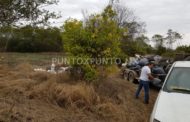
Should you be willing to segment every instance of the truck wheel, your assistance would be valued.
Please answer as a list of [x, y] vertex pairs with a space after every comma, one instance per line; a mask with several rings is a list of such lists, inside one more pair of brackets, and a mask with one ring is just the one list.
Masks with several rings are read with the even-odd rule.
[[132, 83], [133, 83], [135, 79], [135, 76], [133, 72], [129, 72], [128, 77], [128, 81]]

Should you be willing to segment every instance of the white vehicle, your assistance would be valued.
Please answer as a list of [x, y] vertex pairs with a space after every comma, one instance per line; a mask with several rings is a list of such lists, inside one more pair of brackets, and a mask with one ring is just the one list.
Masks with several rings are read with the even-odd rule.
[[171, 68], [165, 80], [165, 82], [159, 94], [155, 104], [154, 107], [152, 114], [150, 118], [150, 122], [190, 122], [190, 61], [178, 61], [180, 62], [175, 62]]

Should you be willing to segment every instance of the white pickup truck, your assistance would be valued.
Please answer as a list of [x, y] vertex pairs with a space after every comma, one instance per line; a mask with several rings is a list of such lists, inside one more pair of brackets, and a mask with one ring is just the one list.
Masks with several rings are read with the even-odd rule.
[[178, 61], [173, 64], [166, 78], [163, 86], [159, 94], [155, 104], [151, 115], [150, 122], [190, 122], [190, 61]]

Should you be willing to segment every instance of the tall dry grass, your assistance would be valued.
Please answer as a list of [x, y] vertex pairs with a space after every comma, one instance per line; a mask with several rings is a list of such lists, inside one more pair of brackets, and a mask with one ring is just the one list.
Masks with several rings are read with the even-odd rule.
[[56, 82], [49, 81], [35, 86], [34, 86], [32, 90], [30, 95], [34, 96], [41, 99], [44, 98], [44, 99], [55, 103], [61, 107], [67, 107], [76, 106], [80, 108], [85, 107], [96, 104], [99, 102], [99, 98], [94, 89], [92, 86], [89, 86], [83, 83], [79, 83], [74, 85], [66, 84], [65, 83], [63, 84], [56, 83]]
[[151, 105], [148, 107], [144, 105], [141, 97], [139, 101], [135, 100], [133, 95], [136, 89], [136, 86], [118, 78], [113, 72], [117, 72], [118, 68], [112, 68], [108, 69], [108, 74], [113, 74], [103, 80], [97, 85], [92, 84], [83, 82], [82, 81], [78, 82], [72, 80], [67, 73], [56, 75], [51, 74], [42, 72], [34, 72], [33, 68], [30, 64], [24, 63], [26, 64], [21, 64], [15, 67], [11, 67], [5, 66], [0, 65], [0, 74], [4, 74], [0, 78], [0, 117], [0, 121], [4, 121], [8, 120], [15, 121], [28, 121], [26, 120], [35, 121], [61, 121], [65, 118], [65, 121], [90, 121], [94, 122], [99, 121], [106, 122], [104, 121], [115, 122], [141, 122], [147, 121], [153, 105], [156, 95], [154, 94], [155, 97], [150, 101]]

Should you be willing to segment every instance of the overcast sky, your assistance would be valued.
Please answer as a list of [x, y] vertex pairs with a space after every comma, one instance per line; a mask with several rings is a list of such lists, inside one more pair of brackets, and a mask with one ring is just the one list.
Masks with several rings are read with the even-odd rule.
[[[133, 10], [136, 16], [142, 21], [146, 23], [147, 36], [151, 37], [152, 35], [157, 34], [163, 34], [163, 35], [168, 32], [166, 31], [171, 28], [172, 29], [182, 34], [184, 39], [182, 44], [190, 44], [190, 0], [120, 0], [122, 4], [123, 5]], [[62, 18], [56, 21], [57, 22], [53, 25], [62, 25], [63, 21], [70, 17], [73, 18], [82, 19], [83, 17], [81, 11], [83, 10], [87, 10], [89, 14], [96, 12], [100, 12], [109, 2], [109, 0], [60, 0], [60, 2], [56, 5], [52, 6], [48, 8], [52, 11], [60, 12], [62, 16]]]

